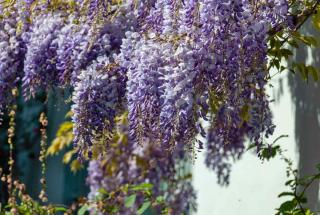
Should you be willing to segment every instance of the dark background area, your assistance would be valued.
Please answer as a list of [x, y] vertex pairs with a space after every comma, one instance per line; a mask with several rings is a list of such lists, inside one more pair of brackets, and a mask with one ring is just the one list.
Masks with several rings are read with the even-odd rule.
[[[34, 199], [38, 199], [38, 196], [41, 189], [40, 181], [41, 173], [41, 165], [38, 159], [40, 150], [40, 139], [39, 118], [41, 111], [46, 113], [49, 121], [47, 130], [48, 140], [48, 146], [50, 145], [55, 136], [60, 124], [66, 120], [65, 115], [70, 109], [70, 105], [65, 102], [70, 96], [69, 91], [61, 92], [56, 91], [53, 93], [49, 93], [48, 99], [44, 93], [37, 94], [36, 98], [25, 102], [21, 95], [18, 97], [18, 109], [16, 119], [16, 131], [14, 141], [14, 155], [15, 161], [14, 174], [14, 178], [22, 181], [26, 185], [27, 193], [31, 195]], [[75, 174], [70, 171], [70, 166], [62, 164], [62, 157], [65, 151], [61, 151], [57, 156], [51, 156], [47, 157], [47, 171], [46, 173], [48, 198], [50, 203], [69, 205], [80, 196], [86, 196], [88, 192], [88, 188], [85, 184], [86, 172], [85, 168], [79, 171]], [[7, 136], [8, 120], [6, 117], [0, 128], [0, 166], [7, 172], [7, 159], [9, 155], [9, 147], [7, 143]], [[6, 187], [0, 183], [0, 199], [3, 204], [7, 199]]]

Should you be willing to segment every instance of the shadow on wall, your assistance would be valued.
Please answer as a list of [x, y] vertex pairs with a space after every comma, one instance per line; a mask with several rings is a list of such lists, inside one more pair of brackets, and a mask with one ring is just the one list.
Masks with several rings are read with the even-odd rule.
[[[289, 74], [288, 76], [289, 86], [295, 107], [295, 136], [299, 157], [299, 162], [300, 176], [307, 176], [316, 172], [316, 164], [320, 163], [320, 125], [319, 121], [320, 107], [320, 82], [315, 82], [311, 76], [307, 83], [303, 80], [299, 74]], [[305, 46], [303, 44], [295, 54], [295, 62], [308, 64], [310, 61], [315, 68], [320, 68], [320, 48], [314, 48], [310, 50]], [[315, 210], [319, 210], [320, 209], [318, 197], [319, 189], [319, 182], [315, 182], [307, 191], [308, 204], [307, 206]], [[307, 35], [313, 35], [320, 39], [320, 33], [313, 29], [311, 22], [310, 22], [300, 31]]]

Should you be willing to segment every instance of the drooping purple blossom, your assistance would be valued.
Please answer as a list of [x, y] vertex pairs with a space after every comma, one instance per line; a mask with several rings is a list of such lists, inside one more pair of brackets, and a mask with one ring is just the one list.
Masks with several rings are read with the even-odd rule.
[[254, 9], [264, 4], [253, 5], [247, 1], [224, 1], [223, 3], [207, 0], [207, 7], [203, 7], [200, 13], [200, 19], [203, 24], [203, 38], [201, 38], [206, 47], [206, 51], [213, 53], [213, 60], [207, 59], [209, 64], [207, 73], [209, 81], [216, 98], [222, 99], [223, 104], [220, 104], [217, 111], [213, 114], [212, 121], [208, 134], [208, 139], [206, 156], [206, 164], [217, 171], [219, 176], [219, 182], [224, 183], [228, 183], [228, 177], [232, 161], [240, 157], [244, 149], [244, 142], [246, 137], [258, 146], [263, 142], [263, 135], [268, 136], [273, 133], [273, 125], [267, 99], [265, 93], [266, 60], [267, 50], [266, 40], [269, 27], [272, 27], [275, 20], [274, 15], [269, 18], [263, 14], [256, 14]]
[[63, 19], [59, 13], [53, 14], [40, 15], [35, 21], [32, 26], [30, 31], [24, 35], [24, 39], [27, 44], [27, 50], [25, 59], [24, 64], [24, 71], [23, 84], [26, 97], [34, 96], [39, 88], [45, 90], [49, 89], [53, 86], [58, 85], [59, 81], [58, 75], [58, 71], [56, 67], [57, 55], [57, 49], [58, 45], [55, 40], [57, 37], [64, 23]]
[[73, 96], [73, 101], [74, 103], [72, 107], [73, 114], [74, 130], [75, 139], [74, 140], [75, 145], [81, 156], [87, 156], [91, 157], [92, 153], [92, 145], [95, 144], [106, 144], [114, 128], [114, 119], [116, 116], [123, 108], [122, 100], [125, 93], [125, 81], [126, 83], [125, 71], [120, 67], [114, 63], [112, 63], [108, 57], [103, 56], [98, 58], [92, 64], [82, 71], [79, 77], [79, 81], [75, 85]]
[[181, 43], [182, 44], [168, 54], [172, 55], [172, 62], [168, 62], [167, 66], [164, 67], [164, 82], [163, 84], [164, 92], [162, 96], [163, 102], [160, 115], [160, 130], [163, 131], [162, 141], [167, 147], [171, 145], [175, 146], [179, 142], [188, 145], [193, 138], [195, 134], [194, 130], [197, 117], [194, 117], [194, 106], [196, 94], [196, 87], [194, 83], [196, 79], [197, 73], [195, 51], [189, 44]]
[[[89, 26], [85, 24], [79, 26], [73, 23], [72, 17], [69, 22], [62, 28], [57, 37], [56, 41], [58, 45], [57, 52], [57, 61], [56, 66], [59, 73], [59, 82], [63, 86], [71, 83], [72, 75], [74, 70], [78, 71], [82, 68], [75, 66], [76, 60], [79, 55], [80, 51], [78, 51], [81, 44], [86, 43], [86, 35], [88, 34]], [[80, 59], [86, 62], [86, 59]]]
[[106, 55], [109, 56], [119, 53], [121, 43], [126, 31], [134, 28], [135, 20], [132, 13], [127, 10], [131, 7], [129, 4], [125, 4], [117, 9], [119, 14], [111, 22], [107, 20], [102, 25], [94, 26], [89, 22], [83, 22], [79, 24], [74, 23], [77, 17], [69, 17], [68, 23], [62, 28], [56, 40], [58, 44], [57, 55], [58, 55], [57, 64], [57, 68], [59, 71], [59, 78], [61, 86], [69, 84], [73, 85], [76, 83], [81, 70], [85, 69], [90, 63], [98, 57]]
[[21, 80], [22, 72], [22, 60], [24, 56], [25, 49], [20, 35], [17, 32], [17, 24], [15, 14], [11, 14], [11, 17], [9, 17], [4, 20], [0, 20], [0, 125], [3, 112], [7, 107], [7, 106], [12, 104], [14, 97], [12, 90], [16, 89], [18, 86], [19, 80]]
[[160, 97], [163, 91], [160, 87], [162, 82], [161, 78], [162, 76], [164, 61], [159, 56], [164, 52], [166, 47], [162, 47], [150, 40], [144, 40], [138, 37], [138, 33], [134, 33], [129, 36], [128, 32], [128, 39], [123, 40], [121, 56], [122, 65], [128, 69], [127, 96], [128, 103], [130, 135], [131, 140], [142, 144], [145, 142], [151, 142], [158, 141], [159, 137], [157, 127], [160, 111], [161, 101]]

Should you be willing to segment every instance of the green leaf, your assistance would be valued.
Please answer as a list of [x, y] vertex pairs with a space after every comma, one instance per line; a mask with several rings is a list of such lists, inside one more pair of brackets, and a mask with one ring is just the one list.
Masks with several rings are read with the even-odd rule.
[[294, 180], [288, 180], [285, 184], [286, 186], [290, 185], [294, 182], [296, 181]]
[[297, 199], [298, 202], [303, 203], [307, 203], [307, 198], [303, 196], [298, 196]]
[[314, 28], [318, 30], [319, 32], [320, 30], [320, 15], [319, 10], [318, 12], [313, 14], [312, 19], [312, 21]]
[[273, 36], [270, 40], [270, 48], [271, 50], [274, 46], [275, 48], [275, 40]]
[[248, 122], [250, 118], [249, 110], [249, 106], [248, 105], [244, 105], [241, 109], [240, 114], [240, 116], [244, 122]]
[[145, 201], [139, 209], [138, 208], [137, 214], [140, 215], [144, 213], [151, 205], [151, 202], [149, 201], [146, 202]]
[[99, 193], [105, 195], [109, 195], [109, 194], [104, 188], [100, 188], [98, 191]]
[[248, 151], [256, 147], [257, 145], [253, 143], [249, 145], [247, 149], [247, 151]]
[[312, 66], [308, 65], [310, 66], [307, 66], [306, 68], [308, 72], [308, 74], [311, 74], [314, 80], [314, 81], [318, 81], [319, 77], [318, 78], [318, 73], [317, 69], [316, 69]]
[[285, 196], [294, 196], [294, 193], [290, 192], [283, 192], [278, 195], [279, 198]]
[[75, 173], [82, 168], [83, 168], [83, 166], [78, 159], [75, 159], [71, 162], [70, 167], [71, 171], [74, 173]]
[[149, 183], [141, 183], [143, 184], [133, 185], [131, 188], [131, 190], [136, 191], [147, 190], [151, 190], [153, 187], [153, 185]]
[[278, 70], [280, 67], [280, 61], [278, 60], [274, 60], [274, 64]]
[[128, 208], [132, 207], [134, 205], [136, 198], [136, 194], [132, 194], [134, 195], [131, 195], [125, 199], [125, 207]]
[[114, 206], [112, 210], [111, 209], [112, 214], [117, 213], [119, 211], [119, 207]]
[[299, 47], [298, 43], [294, 40], [289, 40], [288, 43], [291, 47], [295, 48], [299, 48]]
[[296, 201], [287, 201], [283, 203], [282, 203], [279, 209], [277, 209], [281, 212], [289, 212], [293, 210], [296, 206], [297, 205]]
[[315, 81], [318, 80], [318, 73], [317, 75], [318, 71], [315, 68], [309, 65], [308, 66], [302, 63], [294, 63], [293, 66], [293, 68], [296, 68], [301, 75], [304, 80], [307, 81], [309, 77], [309, 75], [310, 73], [313, 77]]
[[268, 160], [275, 157], [276, 156], [278, 151], [280, 150], [280, 146], [279, 145], [271, 146], [273, 145], [269, 145], [264, 148], [262, 150], [260, 154], [262, 157]]
[[293, 213], [290, 213], [290, 215], [293, 214], [291, 215], [307, 215], [300, 209], [295, 210]]
[[156, 198], [156, 202], [159, 204], [164, 203], [165, 199], [164, 196], [159, 196]]
[[71, 150], [67, 152], [66, 152], [63, 157], [63, 163], [66, 164], [70, 162], [72, 157], [76, 152], [76, 150]]
[[88, 209], [90, 207], [86, 204], [84, 204], [78, 211], [77, 215], [85, 215], [85, 213]]
[[305, 215], [316, 215], [308, 209], [305, 211]]
[[55, 212], [66, 212], [67, 210], [67, 208], [60, 206], [54, 208], [55, 210]]
[[287, 49], [280, 49], [280, 55], [285, 58], [288, 59], [290, 55], [291, 57], [293, 54], [291, 50]]
[[315, 179], [320, 179], [320, 174], [319, 173], [315, 175], [314, 176]]
[[301, 35], [299, 32], [295, 31], [296, 32], [292, 32], [292, 36], [301, 42], [309, 46], [317, 46], [317, 39], [316, 41], [315, 37], [311, 36]]

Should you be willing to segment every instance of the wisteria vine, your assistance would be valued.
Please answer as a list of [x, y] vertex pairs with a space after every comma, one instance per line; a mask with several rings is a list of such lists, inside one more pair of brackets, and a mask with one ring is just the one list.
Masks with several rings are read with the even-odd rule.
[[[175, 215], [190, 211], [194, 205], [195, 195], [189, 177], [179, 175], [184, 162], [191, 158], [194, 151], [205, 148], [207, 166], [217, 172], [220, 184], [229, 183], [231, 163], [243, 154], [246, 138], [259, 147], [274, 130], [268, 96], [265, 90], [267, 75], [267, 40], [270, 30], [289, 28], [293, 26], [289, 11], [289, 3], [285, 0], [263, 0], [259, 1], [241, 0], [142, 0], [104, 1], [100, 0], [78, 1], [66, 5], [58, 1], [43, 3], [19, 0], [14, 3], [8, 14], [8, 7], [0, 7], [3, 16], [0, 21], [0, 113], [12, 103], [11, 91], [21, 84], [27, 100], [41, 90], [45, 91], [71, 86], [73, 90], [72, 105], [74, 132], [74, 146], [81, 160], [90, 160], [88, 180], [91, 190], [89, 198], [95, 200], [101, 187], [110, 193], [127, 184], [152, 183], [155, 197], [160, 195], [165, 197]], [[122, 214], [131, 214], [133, 209], [124, 207], [117, 211]], [[123, 203], [120, 193], [110, 204]], [[143, 202], [143, 197], [137, 197], [136, 205]], [[107, 213], [104, 208], [97, 208], [102, 214]]]

